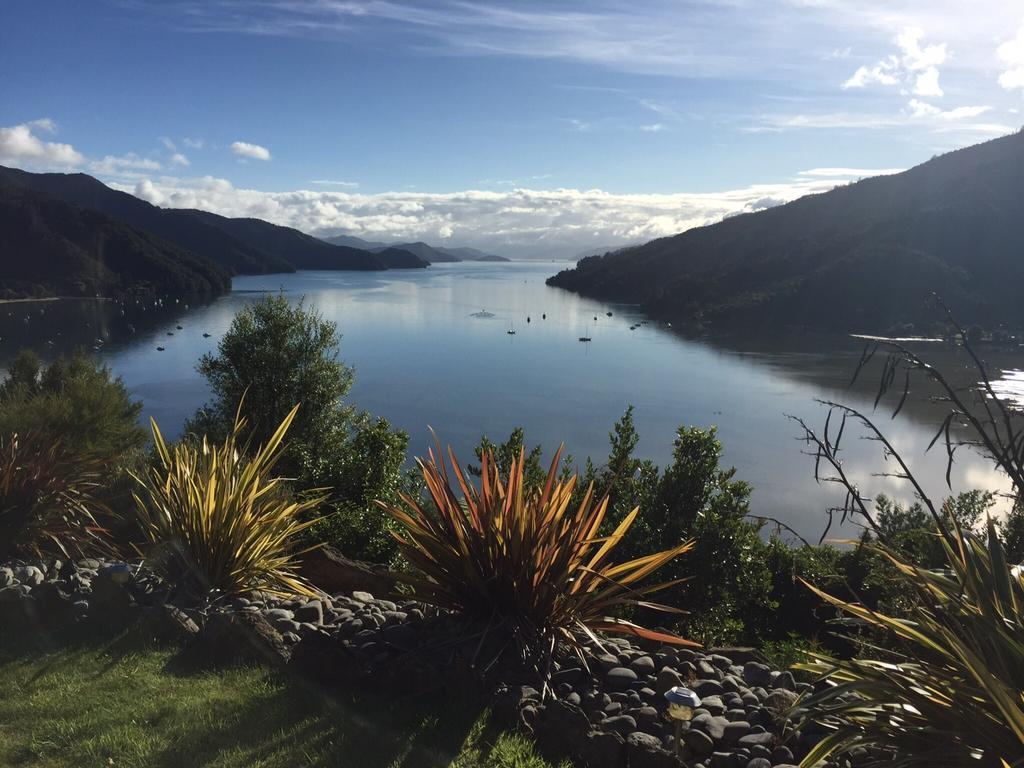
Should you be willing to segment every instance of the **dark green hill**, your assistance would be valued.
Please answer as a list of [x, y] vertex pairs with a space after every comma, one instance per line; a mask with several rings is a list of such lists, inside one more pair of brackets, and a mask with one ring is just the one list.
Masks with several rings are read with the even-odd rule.
[[96, 179], [85, 174], [32, 173], [0, 166], [0, 187], [21, 187], [35, 190], [61, 200], [94, 210], [121, 221], [137, 229], [143, 229], [224, 267], [232, 273], [246, 274], [295, 271], [285, 259], [262, 248], [248, 244], [182, 210], [160, 208], [127, 193], [112, 189]]
[[175, 212], [189, 215], [204, 223], [221, 231], [254, 249], [262, 249], [287, 263], [295, 269], [314, 270], [379, 270], [387, 268], [374, 254], [366, 250], [331, 244], [292, 228], [272, 224], [263, 220], [248, 218], [229, 218], [208, 212], [194, 209]]
[[390, 247], [410, 252], [428, 263], [445, 263], [462, 261], [458, 257], [447, 253], [442, 249], [438, 249], [420, 241], [421, 242], [405, 243], [396, 244]]
[[223, 266], [234, 274], [290, 272], [300, 269], [382, 270], [387, 267], [368, 250], [330, 244], [294, 229], [251, 218], [230, 218], [199, 210], [160, 208], [127, 193], [112, 189], [93, 177], [83, 174], [36, 174], [0, 166], [0, 187], [19, 187], [33, 189], [65, 201], [106, 214], [136, 228], [145, 230]]
[[220, 267], [173, 244], [107, 216], [28, 189], [0, 186], [0, 295], [11, 297], [62, 295], [89, 296], [116, 296], [136, 292], [184, 295], [220, 293], [230, 289], [230, 276]]
[[445, 247], [437, 249], [447, 254], [455, 257], [460, 260], [469, 261], [504, 262], [510, 261], [510, 259], [482, 251], [478, 249], [467, 247]]
[[429, 262], [424, 260], [415, 254], [403, 249], [392, 247], [376, 252], [376, 256], [386, 267], [391, 269], [424, 268], [430, 266]]
[[742, 215], [618, 252], [582, 259], [576, 266], [549, 279], [548, 283], [594, 297], [639, 303], [656, 316], [717, 323], [796, 324], [845, 331], [881, 331], [900, 323], [929, 323], [935, 315], [922, 304], [930, 290], [939, 293], [963, 322], [1024, 324], [1024, 302], [1019, 301], [1019, 287], [1024, 279], [1024, 133], [1018, 133], [934, 158], [901, 174], [871, 178], [761, 212]]
[[326, 242], [337, 245], [342, 245], [367, 250], [379, 250], [389, 247], [386, 243], [378, 241], [368, 241], [358, 237], [349, 235], [336, 235], [336, 236], [321, 238]]

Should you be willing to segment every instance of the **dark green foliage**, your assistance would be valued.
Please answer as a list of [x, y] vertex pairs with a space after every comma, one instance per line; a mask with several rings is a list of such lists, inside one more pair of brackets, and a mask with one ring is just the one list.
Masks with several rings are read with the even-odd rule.
[[45, 366], [32, 351], [23, 351], [11, 365], [7, 377], [0, 385], [0, 434], [31, 433], [51, 442], [63, 444], [65, 450], [75, 455], [94, 458], [108, 465], [117, 465], [144, 445], [148, 436], [138, 423], [142, 403], [132, 399], [121, 379], [113, 376], [107, 367], [80, 352], [67, 359], [62, 357]]
[[[516, 427], [507, 440], [497, 446], [485, 435], [474, 449], [477, 461], [482, 461], [484, 454], [489, 454], [502, 475], [507, 476], [514, 462], [518, 460], [521, 452], [525, 453], [523, 474], [525, 487], [531, 489], [541, 489], [549, 471], [543, 465], [543, 448], [539, 443], [526, 451], [524, 430], [520, 427]], [[573, 459], [570, 455], [563, 459], [559, 478], [565, 480], [571, 476]], [[477, 478], [481, 477], [481, 465], [467, 465], [468, 473]]]
[[211, 385], [214, 397], [186, 426], [190, 433], [223, 440], [241, 404], [255, 446], [265, 442], [296, 403], [301, 406], [289, 433], [289, 445], [278, 468], [300, 492], [318, 488], [330, 488], [329, 502], [319, 511], [328, 518], [312, 529], [311, 535], [338, 545], [349, 557], [387, 560], [395, 550], [387, 530], [387, 517], [374, 505], [375, 500], [393, 501], [401, 484], [407, 436], [392, 429], [386, 420], [373, 418], [343, 401], [352, 384], [353, 372], [339, 360], [339, 339], [335, 325], [301, 303], [292, 306], [284, 296], [269, 296], [240, 311], [214, 354], [203, 356], [197, 368]]

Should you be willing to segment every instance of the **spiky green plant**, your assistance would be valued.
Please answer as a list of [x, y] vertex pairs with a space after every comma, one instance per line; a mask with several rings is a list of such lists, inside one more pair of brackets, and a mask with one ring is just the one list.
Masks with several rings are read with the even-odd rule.
[[151, 421], [157, 461], [143, 477], [135, 477], [139, 488], [133, 493], [140, 525], [147, 540], [146, 555], [152, 564], [174, 578], [188, 580], [193, 588], [212, 594], [232, 594], [255, 589], [281, 594], [315, 594], [315, 590], [296, 573], [298, 535], [316, 522], [305, 515], [324, 500], [319, 496], [307, 496], [297, 501], [286, 490], [283, 479], [272, 474], [284, 448], [284, 437], [297, 412], [296, 405], [264, 445], [252, 450], [243, 440], [245, 421], [239, 416], [225, 441], [214, 446], [204, 437], [199, 445], [183, 441], [169, 447], [155, 421]]
[[401, 577], [414, 588], [418, 599], [486, 624], [528, 663], [538, 664], [551, 657], [559, 640], [579, 652], [584, 638], [596, 639], [595, 631], [625, 634], [670, 643], [697, 645], [671, 635], [648, 630], [616, 615], [636, 605], [670, 611], [676, 610], [645, 601], [646, 596], [677, 583], [641, 585], [645, 578], [693, 546], [689, 540], [667, 550], [616, 565], [611, 557], [639, 511], [634, 508], [609, 537], [598, 535], [608, 507], [608, 499], [595, 500], [592, 486], [577, 507], [571, 504], [577, 478], [559, 479], [560, 450], [556, 453], [542, 488], [533, 487], [524, 481], [525, 454], [521, 451], [504, 480], [491, 453], [482, 453], [479, 489], [468, 482], [454, 453], [449, 449], [450, 464], [461, 496], [454, 490], [438, 447], [436, 456], [432, 449], [426, 462], [418, 460], [430, 501], [429, 505], [404, 496], [401, 505], [382, 505], [400, 525], [394, 534], [401, 551], [415, 571]]
[[66, 556], [80, 553], [91, 544], [97, 544], [102, 531], [94, 514], [103, 508], [92, 495], [99, 484], [99, 472], [95, 461], [72, 456], [58, 444], [31, 435], [21, 438], [15, 433], [0, 438], [0, 560], [16, 555], [40, 555], [50, 548]]
[[808, 767], [857, 747], [868, 747], [874, 757], [864, 765], [924, 768], [1002, 768], [1024, 765], [1024, 583], [1008, 565], [994, 525], [989, 522], [986, 540], [962, 531], [954, 522], [952, 528], [939, 534], [949, 567], [941, 570], [926, 570], [908, 563], [898, 552], [882, 544], [874, 545], [895, 567], [917, 599], [908, 616], [887, 616], [811, 588], [825, 600], [896, 639], [898, 651], [875, 649], [879, 657], [839, 660], [818, 654], [797, 667], [819, 676], [825, 686], [802, 703], [807, 719], [826, 725], [831, 731], [807, 756], [802, 764]]

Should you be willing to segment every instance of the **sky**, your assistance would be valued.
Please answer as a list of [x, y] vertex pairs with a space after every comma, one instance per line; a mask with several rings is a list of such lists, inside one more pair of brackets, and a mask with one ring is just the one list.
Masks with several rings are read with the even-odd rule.
[[558, 258], [659, 237], [831, 188], [856, 178], [905, 169], [940, 153], [1019, 130], [1024, 120], [1024, 0], [592, 0], [588, 2], [463, 0], [0, 0], [0, 164], [36, 171], [84, 172], [160, 206], [202, 208], [233, 216], [255, 216], [319, 235], [346, 233], [377, 240], [476, 246], [508, 256]]

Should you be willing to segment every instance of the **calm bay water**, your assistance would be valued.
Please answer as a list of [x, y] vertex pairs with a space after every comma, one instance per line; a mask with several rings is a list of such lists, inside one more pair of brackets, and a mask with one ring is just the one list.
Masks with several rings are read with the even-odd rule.
[[[0, 315], [0, 361], [27, 345], [52, 354], [88, 343], [123, 380], [170, 435], [209, 395], [194, 367], [199, 356], [214, 349], [236, 311], [269, 290], [305, 302], [339, 324], [342, 358], [357, 370], [351, 401], [410, 433], [412, 453], [423, 453], [429, 443], [429, 425], [467, 461], [482, 434], [502, 441], [515, 426], [524, 426], [529, 443], [542, 443], [550, 452], [561, 441], [580, 464], [587, 455], [603, 463], [613, 422], [632, 403], [641, 440], [637, 453], [664, 465], [669, 460], [675, 429], [680, 425], [717, 426], [727, 459], [754, 488], [753, 512], [779, 518], [809, 537], [824, 531], [824, 509], [843, 501], [839, 487], [814, 483], [812, 460], [803, 454], [799, 428], [786, 415], [804, 416], [813, 427], [822, 425], [826, 414], [815, 398], [831, 399], [870, 409], [869, 389], [846, 388], [862, 345], [852, 339], [796, 335], [689, 341], [655, 321], [630, 329], [645, 319], [634, 307], [591, 301], [544, 285], [544, 279], [563, 266], [547, 263], [461, 263], [385, 273], [317, 272], [235, 278], [232, 293], [200, 307], [165, 299], [163, 306], [64, 301], [7, 305]], [[915, 403], [894, 421], [879, 415], [887, 433], [936, 496], [943, 495], [945, 466], [942, 451], [924, 455], [938, 415], [922, 403]], [[895, 480], [870, 476], [884, 469], [874, 443], [847, 438], [846, 465], [863, 488], [907, 498], [908, 494]], [[954, 490], [999, 486], [1000, 480], [981, 457], [963, 454], [952, 471]]]

